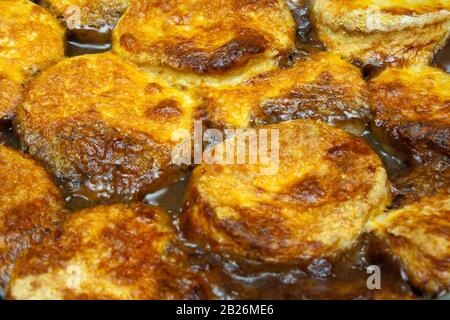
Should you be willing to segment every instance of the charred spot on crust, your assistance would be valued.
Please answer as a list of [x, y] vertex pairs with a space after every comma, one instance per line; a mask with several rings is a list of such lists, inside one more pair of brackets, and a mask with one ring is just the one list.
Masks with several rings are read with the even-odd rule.
[[326, 196], [326, 190], [324, 190], [320, 184], [320, 180], [319, 177], [313, 176], [309, 176], [297, 182], [288, 188], [287, 192], [283, 193], [283, 197], [288, 197], [292, 199], [308, 206], [318, 205]]
[[211, 128], [220, 130], [224, 129], [229, 126], [219, 117], [217, 117], [217, 110], [218, 106], [216, 105], [215, 100], [211, 98], [203, 97], [201, 102], [195, 110], [194, 115], [194, 120], [201, 121], [205, 129]]
[[433, 166], [428, 165], [426, 166], [417, 166], [401, 174], [396, 175], [392, 180], [394, 194], [395, 196], [392, 207], [395, 208], [399, 208], [405, 204], [417, 202], [424, 197], [431, 197], [450, 190], [450, 168], [447, 166], [434, 168]]
[[124, 33], [120, 38], [120, 45], [126, 49], [127, 51], [135, 53], [139, 51], [139, 47], [138, 40], [133, 35], [129, 33]]
[[325, 121], [342, 120], [350, 118], [361, 118], [367, 120], [370, 114], [368, 104], [361, 94], [360, 99], [356, 99], [350, 90], [350, 84], [338, 83], [334, 82], [334, 76], [328, 72], [323, 72], [318, 76], [314, 82], [301, 84], [290, 90], [286, 95], [275, 98], [268, 99], [261, 104], [260, 113], [257, 117], [259, 121], [271, 124], [287, 121], [301, 119], [309, 119]]
[[449, 158], [450, 156], [450, 127], [443, 126], [437, 129], [436, 124], [424, 122], [417, 122], [415, 123], [407, 123], [394, 127], [392, 131], [393, 136], [409, 145], [421, 154], [426, 154], [426, 150], [434, 150]]
[[154, 82], [150, 83], [145, 87], [145, 92], [149, 93], [150, 94], [154, 94], [159, 93], [163, 91], [163, 87], [160, 85]]
[[176, 118], [182, 115], [182, 111], [179, 107], [179, 103], [175, 100], [169, 99], [167, 99], [160, 102], [159, 102], [157, 106], [152, 106], [147, 109], [145, 113], [145, 116], [149, 118], [153, 118], [153, 117], [165, 119], [169, 119]]
[[[450, 103], [446, 97], [445, 92], [440, 92], [439, 86], [443, 86], [445, 76], [430, 67], [416, 69], [389, 69], [380, 75], [381, 80], [375, 78], [370, 85], [373, 92], [371, 97], [372, 111], [374, 120], [371, 124], [375, 133], [390, 146], [395, 149], [405, 151], [412, 162], [418, 161], [422, 163], [445, 162], [450, 156], [450, 129], [448, 125], [447, 115], [450, 107]], [[411, 79], [406, 78], [402, 73], [410, 74]]]
[[328, 150], [327, 156], [334, 161], [345, 160], [343, 161], [351, 160], [354, 154], [366, 155], [370, 154], [372, 151], [369, 146], [365, 144], [361, 141], [357, 139], [353, 139], [352, 143], [337, 144], [337, 145], [333, 147]]
[[242, 66], [248, 62], [251, 57], [263, 53], [266, 49], [267, 44], [264, 37], [255, 31], [246, 29], [241, 31], [237, 37], [212, 52], [207, 52], [197, 48], [192, 42], [185, 42], [165, 49], [165, 54], [167, 57], [167, 63], [171, 66], [177, 69], [192, 71], [199, 74], [214, 73], [222, 73], [236, 67]]

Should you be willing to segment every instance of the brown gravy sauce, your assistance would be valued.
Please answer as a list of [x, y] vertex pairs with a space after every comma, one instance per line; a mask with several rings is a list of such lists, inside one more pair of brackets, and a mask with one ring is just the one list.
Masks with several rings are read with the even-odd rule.
[[[279, 266], [266, 265], [256, 262], [239, 260], [208, 253], [180, 238], [184, 250], [188, 253], [192, 263], [192, 267], [202, 275], [207, 290], [212, 298], [227, 299], [390, 299], [414, 299], [427, 298], [411, 288], [399, 267], [378, 253], [376, 248], [371, 247], [370, 240], [366, 235], [357, 247], [347, 252], [332, 264], [325, 260], [318, 260], [307, 266]], [[174, 224], [178, 227], [178, 221], [183, 205], [183, 198], [188, 182], [188, 176], [164, 189], [147, 196], [144, 201], [150, 204], [159, 205], [168, 211], [173, 217]], [[108, 51], [111, 47], [109, 34], [90, 31], [68, 36], [68, 55], [71, 56]], [[307, 18], [308, 12], [307, 7], [292, 7], [293, 13], [299, 24], [298, 33], [298, 51], [305, 54], [324, 49], [314, 36]], [[390, 177], [399, 174], [409, 166], [383, 149], [380, 142], [367, 128], [362, 136], [383, 159]], [[367, 285], [368, 274], [367, 267], [371, 265], [378, 265], [381, 269], [381, 290], [368, 290]], [[5, 143], [17, 148], [18, 144], [12, 132], [11, 123], [0, 123], [0, 143]], [[434, 64], [448, 72], [450, 68], [450, 45], [448, 45], [436, 55]], [[370, 71], [364, 70], [367, 76], [370, 76]]]

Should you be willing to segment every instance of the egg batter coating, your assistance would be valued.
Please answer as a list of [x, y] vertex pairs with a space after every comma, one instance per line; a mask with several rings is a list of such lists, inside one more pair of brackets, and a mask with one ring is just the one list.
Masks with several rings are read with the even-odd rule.
[[[221, 75], [232, 76], [246, 72], [258, 72], [262, 65], [273, 65], [273, 58], [282, 53], [288, 52], [294, 47], [295, 35], [295, 23], [287, 6], [283, 0], [220, 0], [216, 1], [202, 0], [170, 0], [166, 1], [148, 0], [141, 0], [133, 2], [118, 24], [113, 34], [113, 50], [120, 55], [141, 65], [165, 67], [163, 69], [182, 71], [192, 75]], [[177, 72], [179, 78], [181, 73]]]
[[186, 256], [176, 248], [176, 235], [168, 214], [160, 208], [137, 203], [97, 207], [76, 212], [66, 221], [58, 238], [51, 239], [32, 249], [15, 266], [8, 295], [11, 299], [115, 299], [126, 300], [137, 299], [141, 300], [194, 299], [202, 296], [200, 284], [188, 266]]
[[366, 64], [378, 65], [387, 64], [399, 66], [400, 65], [420, 63], [426, 64], [431, 61], [434, 52], [443, 46], [450, 33], [450, 2], [446, 0], [411, 1], [407, 0], [359, 0], [355, 1], [339, 0], [312, 0], [312, 19], [319, 37], [330, 50], [337, 51], [350, 60]]
[[15, 259], [19, 257], [23, 251], [31, 246], [41, 242], [46, 237], [57, 229], [59, 224], [62, 220], [63, 201], [58, 189], [43, 168], [30, 158], [8, 147], [0, 145], [0, 296], [2, 295], [8, 283], [9, 278]]
[[373, 109], [374, 131], [378, 136], [397, 148], [402, 148], [409, 154], [422, 162], [434, 161], [438, 158], [447, 163], [450, 156], [450, 91], [448, 87], [450, 82], [450, 75], [440, 70], [430, 67], [412, 66], [408, 68], [389, 68], [371, 81], [370, 88], [371, 105]]
[[10, 119], [13, 115], [21, 96], [23, 82], [30, 76], [60, 60], [64, 56], [65, 48], [65, 32], [56, 19], [49, 14], [46, 10], [29, 1], [19, 0], [1, 0], [0, 5], [0, 120]]
[[40, 0], [41, 5], [48, 9], [51, 13], [63, 21], [69, 29], [79, 29], [94, 28], [99, 30], [106, 29], [112, 30], [118, 21], [121, 15], [128, 7], [131, 1], [132, 0]]
[[[297, 120], [259, 128], [258, 133], [261, 138], [262, 129], [278, 130], [279, 164], [274, 156], [271, 161], [260, 161], [255, 164], [236, 164], [239, 158], [235, 159], [235, 164], [204, 164], [196, 168], [191, 177], [186, 198], [186, 204], [182, 219], [182, 229], [188, 240], [195, 241], [217, 252], [273, 263], [309, 262], [316, 259], [331, 259], [356, 244], [368, 219], [381, 213], [391, 200], [386, 173], [378, 156], [360, 139], [324, 123], [310, 120]], [[268, 146], [271, 154], [277, 149], [277, 139], [272, 133]], [[258, 157], [265, 155], [261, 152]]]
[[113, 202], [140, 199], [148, 193], [154, 191], [180, 174], [181, 168], [171, 164], [171, 150], [184, 136], [177, 136], [177, 131], [183, 129], [189, 132], [192, 126], [192, 110], [193, 100], [183, 92], [154, 81], [131, 65], [125, 63], [111, 53], [88, 55], [68, 59], [47, 70], [32, 83], [15, 119], [14, 126], [23, 148], [45, 164], [47, 168], [64, 187], [66, 192], [74, 198], [91, 202]]
[[229, 127], [241, 128], [246, 127], [252, 123], [261, 124], [272, 124], [285, 121], [305, 118], [330, 122], [335, 122], [352, 120], [367, 123], [370, 113], [370, 108], [366, 98], [366, 84], [362, 77], [359, 69], [341, 59], [338, 55], [323, 52], [301, 58], [291, 67], [287, 69], [278, 68], [254, 77], [241, 84], [224, 86], [217, 88], [202, 87], [198, 91], [198, 96], [200, 103], [197, 113], [197, 117], [208, 122], [210, 126], [218, 128]]
[[383, 247], [393, 258], [399, 262], [405, 271], [412, 285], [430, 294], [434, 295], [450, 290], [450, 196], [446, 193], [424, 198], [418, 202], [390, 212], [371, 221], [369, 225]]

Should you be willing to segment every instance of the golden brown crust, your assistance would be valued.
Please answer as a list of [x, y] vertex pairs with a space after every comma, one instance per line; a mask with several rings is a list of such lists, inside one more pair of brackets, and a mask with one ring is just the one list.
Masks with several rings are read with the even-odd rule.
[[443, 192], [450, 193], [450, 166], [417, 165], [406, 172], [392, 178], [392, 182], [394, 187], [395, 199], [393, 205], [397, 208], [404, 205], [420, 201], [421, 198], [427, 197], [431, 197]]
[[30, 158], [8, 147], [0, 145], [0, 264], [0, 295], [5, 288], [15, 259], [26, 249], [41, 242], [46, 237], [56, 230], [63, 217], [62, 211], [64, 203], [58, 189], [53, 183], [43, 168]]
[[192, 125], [192, 108], [193, 102], [185, 93], [151, 81], [147, 76], [139, 72], [134, 66], [126, 64], [112, 54], [89, 55], [68, 59], [48, 70], [33, 81], [15, 120], [15, 128], [23, 147], [35, 157], [43, 161], [50, 172], [57, 177], [70, 195], [92, 201], [123, 201], [142, 198], [147, 193], [153, 191], [179, 174], [180, 168], [171, 164], [171, 150], [181, 137], [172, 136], [177, 130], [184, 129], [190, 132]]
[[355, 0], [351, 1], [343, 0], [323, 0], [329, 7], [341, 14], [351, 12], [357, 10], [377, 9], [385, 13], [389, 13], [395, 15], [406, 15], [432, 13], [442, 10], [446, 10], [450, 9], [450, 5], [447, 0], [423, 0], [419, 1], [397, 0]]
[[382, 213], [390, 198], [386, 173], [379, 158], [363, 141], [329, 125], [309, 120], [298, 120], [260, 128], [279, 130], [279, 143], [280, 159], [279, 170], [267, 175], [269, 169], [274, 168], [274, 160], [269, 164], [202, 165], [194, 170], [186, 197], [186, 206], [182, 218], [182, 229], [187, 238], [209, 246], [215, 251], [268, 262], [284, 262], [309, 261], [318, 258], [333, 258], [341, 251], [355, 244], [368, 218]]
[[22, 83], [24, 79], [21, 73], [10, 68], [5, 60], [0, 58], [0, 122], [3, 120], [9, 120], [13, 117], [14, 113], [20, 102], [23, 94], [23, 87]]
[[5, 0], [0, 2], [0, 120], [5, 119], [10, 119], [13, 115], [21, 96], [22, 84], [28, 77], [35, 74], [39, 71], [55, 63], [64, 56], [65, 46], [64, 42], [65, 32], [56, 19], [54, 18], [42, 8], [28, 1], [22, 0]]
[[190, 270], [185, 256], [176, 247], [176, 236], [168, 214], [160, 208], [137, 203], [95, 207], [72, 214], [65, 223], [59, 236], [49, 240], [29, 251], [26, 256], [18, 261], [14, 270], [8, 296], [14, 299], [165, 299], [196, 299], [201, 295], [199, 283]]
[[450, 289], [450, 198], [448, 194], [440, 194], [433, 197], [422, 199], [416, 203], [408, 205], [401, 209], [390, 212], [385, 215], [374, 220], [369, 225], [379, 239], [386, 251], [399, 261], [409, 277], [409, 281], [415, 286], [431, 294], [437, 294]]
[[93, 28], [101, 30], [105, 28], [109, 29], [113, 29], [122, 14], [128, 7], [131, 1], [132, 0], [41, 0], [40, 2], [42, 6], [48, 9], [53, 15], [62, 20], [69, 29], [80, 29]]
[[320, 38], [330, 50], [337, 51], [350, 60], [366, 64], [380, 65], [385, 64], [397, 66], [412, 64], [429, 64], [434, 52], [443, 46], [450, 33], [450, 6], [448, 1], [422, 1], [412, 3], [408, 1], [353, 1], [331, 0], [313, 0], [312, 15], [315, 27]]
[[371, 104], [373, 109], [374, 125], [375, 132], [381, 137], [386, 134], [392, 144], [405, 149], [415, 158], [425, 162], [433, 160], [438, 156], [448, 160], [450, 156], [450, 93], [448, 89], [448, 84], [450, 80], [450, 75], [438, 69], [427, 67], [414, 66], [409, 68], [399, 69], [388, 69], [382, 73], [370, 83], [370, 90]]
[[322, 52], [300, 59], [291, 67], [287, 69], [276, 69], [256, 76], [243, 83], [235, 85], [224, 85], [219, 88], [201, 87], [198, 91], [200, 103], [197, 113], [197, 117], [209, 122], [210, 126], [218, 128], [229, 127], [247, 127], [252, 121], [258, 124], [277, 123], [283, 121], [305, 118], [330, 122], [352, 120], [364, 123], [368, 122], [370, 109], [365, 97], [366, 84], [362, 78], [360, 70], [340, 58], [338, 55]]
[[281, 52], [287, 51], [294, 47], [295, 30], [294, 21], [284, 1], [278, 0], [221, 0], [217, 1], [201, 0], [171, 0], [167, 1], [147, 0], [133, 1], [133, 3], [121, 19], [113, 34], [113, 49], [120, 55], [140, 64], [158, 66], [162, 65], [179, 70], [202, 74], [220, 74], [242, 67], [252, 60], [262, 58], [272, 58]]

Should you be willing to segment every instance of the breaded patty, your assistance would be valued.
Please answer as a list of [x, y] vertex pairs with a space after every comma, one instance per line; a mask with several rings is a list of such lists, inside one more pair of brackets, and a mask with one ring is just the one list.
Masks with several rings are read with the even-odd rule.
[[22, 147], [45, 164], [48, 169], [74, 198], [91, 201], [110, 202], [138, 199], [151, 192], [178, 175], [180, 168], [171, 164], [171, 152], [174, 145], [185, 137], [175, 135], [181, 128], [190, 132], [192, 125], [192, 109], [193, 101], [184, 92], [173, 89], [162, 83], [154, 82], [134, 67], [123, 62], [113, 54], [87, 55], [68, 59], [49, 69], [33, 81], [14, 122]]
[[273, 58], [282, 53], [289, 51], [294, 47], [295, 33], [295, 24], [288, 8], [283, 0], [219, 0], [215, 1], [205, 0], [170, 0], [166, 1], [148, 0], [139, 0], [133, 2], [118, 24], [113, 35], [113, 48], [116, 53], [141, 65], [163, 67], [163, 71], [184, 71], [188, 74], [236, 76], [247, 71], [256, 73], [262, 69], [261, 65], [273, 65]]
[[299, 59], [292, 67], [285, 69], [276, 69], [256, 76], [241, 84], [224, 86], [220, 88], [202, 88], [198, 90], [200, 105], [197, 111], [197, 116], [209, 122], [212, 127], [246, 127], [252, 122], [258, 124], [275, 123], [283, 121], [305, 118], [327, 121], [359, 120], [364, 123], [368, 121], [370, 109], [365, 97], [366, 84], [362, 78], [360, 70], [343, 60], [337, 55], [324, 52]]
[[69, 29], [80, 29], [93, 28], [101, 30], [105, 29], [113, 29], [122, 14], [128, 7], [131, 1], [132, 0], [40, 0], [41, 5], [47, 8], [53, 14], [60, 19], [67, 25]]
[[412, 66], [408, 68], [389, 68], [371, 81], [369, 89], [374, 120], [374, 131], [382, 140], [386, 138], [393, 145], [397, 148], [402, 148], [417, 159], [426, 162], [437, 157], [444, 157], [444, 163], [450, 156], [450, 92], [449, 87], [450, 75], [438, 69], [430, 67]]
[[56, 230], [63, 217], [61, 211], [63, 207], [63, 201], [59, 191], [43, 168], [30, 158], [8, 147], [0, 145], [0, 297], [6, 288], [11, 270], [15, 260], [25, 249], [40, 242], [51, 233]]
[[431, 294], [437, 294], [450, 289], [450, 196], [446, 194], [441, 194], [433, 197], [425, 198], [418, 202], [388, 213], [372, 221], [369, 226], [374, 232], [383, 247], [394, 259], [398, 260], [405, 271], [412, 285]]
[[446, 0], [428, 0], [424, 1], [392, 0], [349, 1], [343, 0], [312, 0], [312, 16], [315, 28], [320, 38], [330, 50], [334, 50], [342, 54], [349, 59], [367, 64], [382, 65], [380, 64], [402, 65], [413, 63], [422, 63], [426, 64], [431, 61], [433, 53], [443, 46], [450, 33], [450, 2]]
[[[209, 247], [214, 251], [262, 261], [278, 263], [308, 261], [324, 258], [330, 259], [356, 244], [368, 219], [381, 213], [390, 201], [388, 180], [380, 159], [365, 142], [325, 123], [308, 120], [298, 120], [259, 128], [258, 133], [262, 136], [261, 129], [279, 130], [279, 166], [275, 157], [269, 162], [226, 165], [222, 164], [202, 165], [196, 168], [191, 177], [186, 197], [186, 204], [182, 219], [182, 229], [187, 239]], [[276, 138], [273, 134], [268, 145], [271, 155], [277, 149]]]
[[168, 214], [159, 208], [137, 203], [95, 207], [72, 214], [65, 223], [60, 235], [32, 249], [16, 263], [8, 292], [9, 298], [16, 299], [118, 299], [122, 300], [137, 299], [197, 299], [201, 293], [199, 284], [188, 266], [186, 258], [175, 246], [176, 237]]
[[46, 12], [46, 10], [28, 1], [20, 0], [2, 0], [0, 3], [0, 120], [11, 118], [20, 98], [22, 82], [32, 75], [58, 61], [64, 56], [65, 46], [64, 42], [65, 38], [65, 32], [56, 19]]

